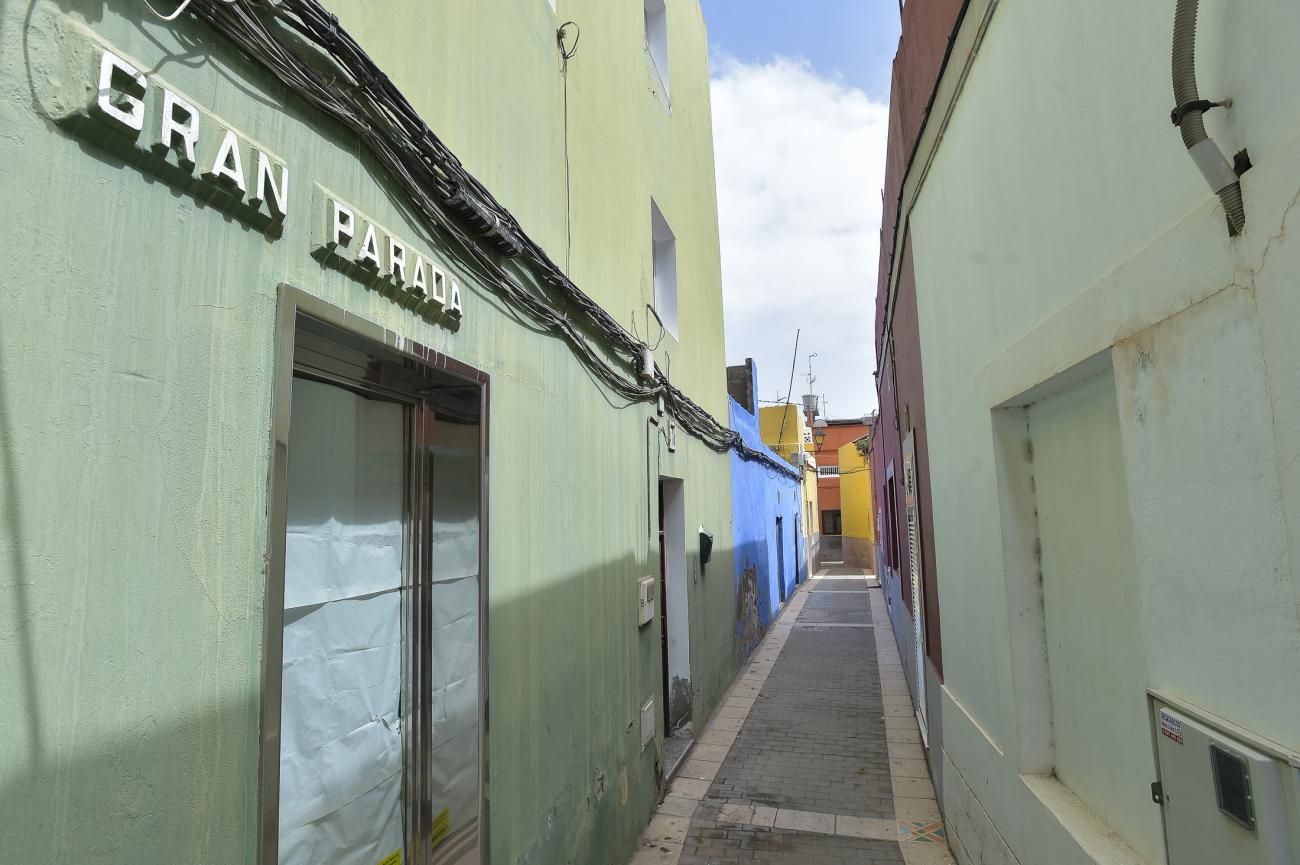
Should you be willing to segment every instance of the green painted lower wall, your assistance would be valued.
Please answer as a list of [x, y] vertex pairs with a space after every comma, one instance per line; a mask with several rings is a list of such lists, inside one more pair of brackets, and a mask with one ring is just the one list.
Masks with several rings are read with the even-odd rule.
[[[702, 573], [694, 550], [696, 525], [730, 538], [730, 461], [680, 434], [673, 454], [646, 433], [653, 406], [623, 405], [599, 388], [560, 342], [518, 323], [464, 271], [465, 317], [457, 332], [425, 320], [310, 257], [315, 182], [437, 254], [446, 246], [408, 221], [399, 194], [374, 173], [353, 139], [294, 100], [199, 24], [148, 21], [136, 2], [42, 2], [0, 7], [0, 196], [11, 259], [0, 309], [0, 730], [0, 847], [6, 860], [99, 863], [253, 863], [255, 859], [269, 436], [278, 284], [287, 283], [491, 374], [489, 644], [491, 851], [493, 863], [615, 863], [628, 855], [656, 800], [657, 743], [641, 751], [638, 707], [660, 688], [659, 634], [636, 626], [636, 579], [658, 571], [650, 488], [660, 473], [685, 478], [695, 717], [708, 716], [734, 672], [732, 552], [721, 542]], [[149, 72], [281, 155], [291, 167], [290, 215], [274, 240], [48, 119], [44, 100], [83, 71], [64, 62], [66, 11]], [[725, 405], [722, 368], [693, 372], [680, 360], [675, 370], [711, 403]], [[699, 280], [718, 284], [705, 255]]]

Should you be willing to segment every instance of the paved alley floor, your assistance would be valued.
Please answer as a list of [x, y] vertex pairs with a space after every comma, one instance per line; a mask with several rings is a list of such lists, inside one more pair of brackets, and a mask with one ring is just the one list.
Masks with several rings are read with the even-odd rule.
[[877, 582], [860, 571], [834, 566], [824, 569], [796, 593], [746, 665], [679, 772], [646, 831], [632, 865], [728, 865], [735, 863], [788, 863], [792, 865], [904, 864], [947, 865], [951, 862], [899, 658]]

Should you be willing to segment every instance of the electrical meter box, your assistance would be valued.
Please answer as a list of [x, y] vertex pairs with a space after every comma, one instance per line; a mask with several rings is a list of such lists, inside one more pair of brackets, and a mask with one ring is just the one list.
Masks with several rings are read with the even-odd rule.
[[653, 620], [655, 614], [656, 600], [655, 581], [653, 577], [644, 577], [638, 581], [638, 626], [646, 625]]
[[1169, 865], [1293, 865], [1300, 862], [1297, 834], [1300, 830], [1300, 771], [1295, 757], [1271, 748], [1263, 741], [1226, 723], [1216, 723], [1209, 715], [1154, 698], [1153, 719], [1160, 781], [1152, 793], [1162, 806]]

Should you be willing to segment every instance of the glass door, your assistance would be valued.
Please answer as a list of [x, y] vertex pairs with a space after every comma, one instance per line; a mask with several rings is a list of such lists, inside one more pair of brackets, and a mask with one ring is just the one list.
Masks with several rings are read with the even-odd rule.
[[[281, 308], [286, 336], [274, 415], [262, 745], [260, 865], [480, 865], [486, 840], [485, 739], [483, 506], [486, 471], [484, 456], [487, 377], [443, 356], [413, 355], [385, 341], [387, 332], [352, 319], [353, 331], [288, 308]], [[329, 314], [314, 298], [289, 296]]]
[[285, 546], [278, 865], [395, 865], [406, 859], [404, 817], [406, 701], [404, 692], [407, 634], [404, 597], [410, 582], [407, 503], [410, 480], [407, 455], [411, 408], [395, 401], [364, 395], [334, 384], [296, 376], [293, 382]]

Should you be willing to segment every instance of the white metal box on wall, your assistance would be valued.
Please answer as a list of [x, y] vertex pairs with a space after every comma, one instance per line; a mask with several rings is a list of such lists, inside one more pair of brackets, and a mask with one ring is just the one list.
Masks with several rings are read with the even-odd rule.
[[651, 622], [654, 618], [656, 607], [656, 586], [654, 578], [646, 576], [638, 581], [638, 625], [643, 626]]
[[1237, 865], [1295, 865], [1300, 859], [1300, 757], [1198, 710], [1159, 696], [1153, 696], [1153, 717], [1159, 777], [1154, 793], [1162, 806], [1169, 865], [1204, 865], [1218, 863]]

